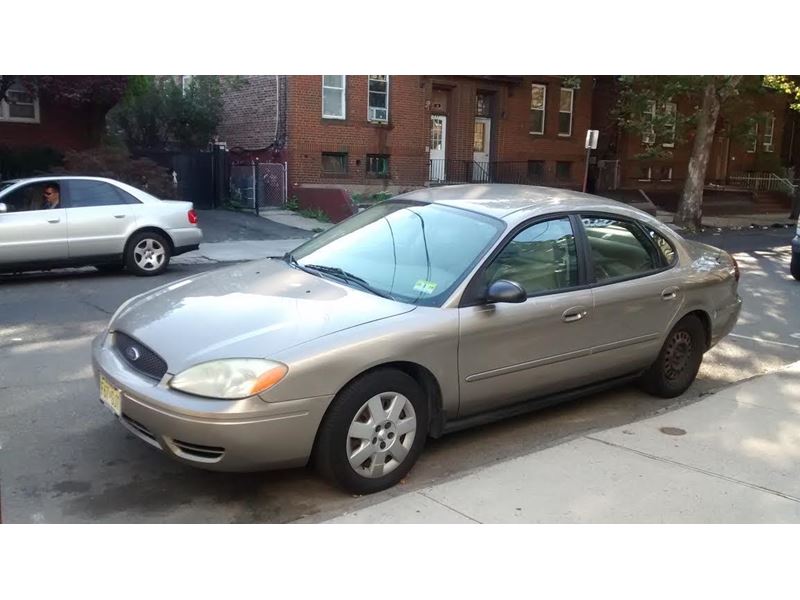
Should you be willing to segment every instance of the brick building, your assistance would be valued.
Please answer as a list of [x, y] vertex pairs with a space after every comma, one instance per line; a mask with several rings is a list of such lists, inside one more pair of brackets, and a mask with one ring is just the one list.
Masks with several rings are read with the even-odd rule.
[[[682, 189], [686, 179], [694, 138], [693, 131], [689, 130], [682, 141], [674, 135], [658, 140], [622, 129], [613, 118], [612, 110], [616, 103], [618, 91], [616, 79], [612, 76], [598, 76], [595, 81], [592, 127], [601, 131], [596, 155], [600, 167], [592, 173], [599, 180], [598, 189], [603, 190], [616, 188], [664, 191]], [[721, 116], [718, 122], [706, 175], [707, 183], [725, 184], [745, 173], [778, 171], [781, 163], [783, 133], [787, 115], [787, 99], [778, 93], [767, 92], [762, 94], [754, 94], [743, 103], [738, 113]], [[688, 116], [695, 112], [699, 99], [682, 97], [663, 107], [653, 107], [653, 110], [672, 111]], [[640, 157], [650, 144], [659, 144], [670, 156], [658, 159], [647, 159]], [[750, 134], [732, 136], [727, 133], [755, 116], [759, 116]]]
[[250, 76], [239, 90], [227, 93], [219, 139], [233, 149], [246, 150], [263, 161], [261, 153], [279, 154], [288, 164], [289, 187], [340, 185], [354, 192], [385, 190], [395, 192], [431, 184], [481, 182], [535, 183], [580, 188], [585, 166], [583, 144], [592, 116], [592, 77], [524, 76], [352, 76]]

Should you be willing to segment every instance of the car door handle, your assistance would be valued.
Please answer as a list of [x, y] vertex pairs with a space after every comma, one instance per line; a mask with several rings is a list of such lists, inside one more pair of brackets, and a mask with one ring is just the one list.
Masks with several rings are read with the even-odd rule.
[[126, 215], [125, 214], [122, 214], [118, 215], [114, 215], [114, 218], [118, 219], [122, 219], [126, 217]]
[[53, 224], [59, 223], [60, 222], [60, 218], [54, 218], [52, 219], [48, 219], [47, 222]]
[[679, 291], [679, 287], [670, 287], [665, 289], [661, 292], [661, 296], [662, 300], [667, 301], [671, 300], [676, 298]]
[[574, 322], [580, 320], [585, 317], [588, 313], [585, 307], [577, 306], [568, 309], [564, 311], [561, 318], [563, 322], [567, 323]]

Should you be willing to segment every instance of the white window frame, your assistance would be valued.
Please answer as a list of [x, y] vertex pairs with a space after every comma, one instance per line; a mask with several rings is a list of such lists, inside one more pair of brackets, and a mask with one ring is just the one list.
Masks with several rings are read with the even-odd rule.
[[656, 102], [650, 99], [647, 103], [647, 109], [643, 113], [643, 115], [650, 115], [651, 117], [649, 131], [642, 133], [642, 143], [648, 145], [654, 144], [656, 139], [653, 121], [655, 120], [656, 112]]
[[664, 111], [666, 115], [671, 109], [674, 116], [671, 131], [671, 141], [662, 143], [662, 147], [674, 148], [675, 144], [676, 135], [677, 115], [677, 104], [673, 102], [666, 102], [664, 106]]
[[[321, 106], [322, 112], [322, 118], [328, 119], [345, 120], [347, 112], [346, 103], [346, 85], [347, 75], [341, 75], [342, 79], [342, 86], [341, 88], [325, 85], [325, 78], [324, 74], [321, 78], [322, 88]], [[342, 115], [325, 114], [325, 90], [327, 89], [339, 90], [342, 98]]]
[[764, 133], [762, 137], [763, 141], [763, 147], [765, 152], [770, 152], [770, 153], [774, 151], [774, 131], [775, 117], [776, 116], [772, 115], [767, 119]]
[[665, 182], [671, 182], [673, 179], [673, 168], [671, 167], [667, 167], [668, 171], [668, 175], [665, 179], [665, 177], [660, 177], [660, 181]]
[[[540, 132], [532, 129], [528, 132], [531, 134], [538, 135], [544, 135], [545, 131], [546, 116], [547, 96], [547, 85], [543, 84], [533, 83], [531, 85], [531, 91], [534, 88], [541, 88], [543, 92], [542, 103], [542, 109], [534, 109], [531, 105], [530, 110], [532, 112], [541, 110], [542, 114], [542, 124]], [[531, 95], [531, 103], [532, 101], [533, 95]]]
[[647, 167], [647, 178], [638, 177], [638, 181], [645, 182], [649, 182], [653, 181], [652, 176], [652, 167], [651, 166]]
[[[569, 132], [567, 133], [558, 132], [558, 137], [571, 137], [572, 133], [573, 126], [574, 108], [574, 95], [575, 90], [572, 88], [560, 87], [559, 104], [559, 122], [558, 124], [560, 129], [560, 114], [569, 114], [570, 118], [569, 123]], [[568, 91], [570, 94], [570, 108], [569, 112], [561, 110], [561, 95], [564, 91]]]
[[373, 116], [372, 112], [373, 108], [370, 104], [370, 83], [373, 81], [381, 81], [383, 80], [374, 79], [368, 75], [367, 98], [368, 111], [367, 118], [368, 122], [389, 123], [390, 82], [390, 75], [385, 75], [386, 91], [385, 93], [386, 97], [386, 117], [382, 119]]
[[[10, 114], [10, 104], [6, 99], [0, 100], [0, 121], [11, 122], [36, 124], [40, 123], [40, 109], [38, 96], [34, 95], [33, 100], [34, 115], [32, 118], [28, 117], [12, 117]], [[22, 91], [26, 93], [30, 93], [16, 83], [9, 88], [7, 92], [14, 91]]]
[[756, 152], [758, 144], [758, 123], [754, 122], [753, 132], [753, 136], [751, 145], [746, 149], [746, 153], [750, 153], [751, 154]]

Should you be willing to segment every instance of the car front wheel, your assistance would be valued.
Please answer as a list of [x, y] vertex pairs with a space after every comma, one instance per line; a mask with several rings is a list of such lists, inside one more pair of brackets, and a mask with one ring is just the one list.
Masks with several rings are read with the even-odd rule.
[[320, 428], [315, 451], [316, 466], [323, 475], [351, 493], [368, 494], [386, 489], [396, 484], [409, 472], [423, 449], [428, 431], [428, 410], [427, 399], [416, 381], [405, 373], [392, 369], [381, 369], [367, 374], [351, 383], [337, 395]]
[[161, 233], [147, 231], [135, 234], [130, 240], [127, 246], [125, 258], [125, 267], [138, 276], [151, 276], [163, 273], [166, 269], [169, 263], [171, 255], [171, 247], [168, 241]]
[[657, 359], [643, 375], [641, 379], [641, 387], [649, 393], [664, 398], [672, 398], [680, 395], [686, 391], [693, 382], [699, 370], [706, 347], [706, 336], [704, 326], [698, 317], [694, 315], [687, 315], [676, 324], [667, 337]]

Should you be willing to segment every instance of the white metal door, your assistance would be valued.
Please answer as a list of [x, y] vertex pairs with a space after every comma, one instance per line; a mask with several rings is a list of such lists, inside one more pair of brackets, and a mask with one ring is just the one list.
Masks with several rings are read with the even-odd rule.
[[473, 182], [489, 182], [490, 145], [491, 125], [491, 119], [484, 117], [475, 117], [474, 132], [473, 156], [472, 179]]
[[446, 156], [446, 116], [440, 115], [431, 115], [431, 122], [430, 149], [430, 167], [429, 180], [442, 182], [446, 180], [445, 158]]

